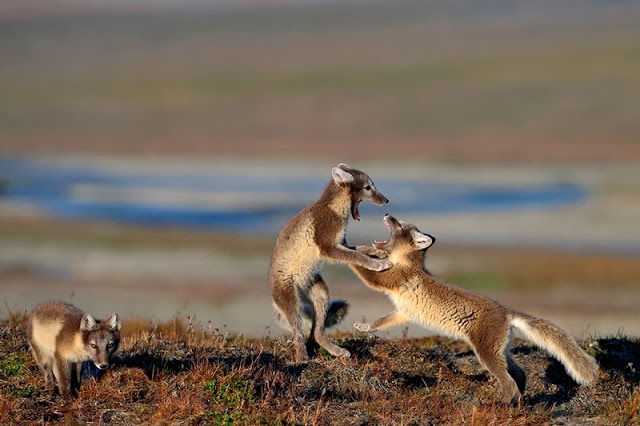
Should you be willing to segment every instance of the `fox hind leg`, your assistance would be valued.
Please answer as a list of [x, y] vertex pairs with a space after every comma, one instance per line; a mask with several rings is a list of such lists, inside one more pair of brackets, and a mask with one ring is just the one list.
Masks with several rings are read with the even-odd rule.
[[48, 356], [41, 353], [38, 347], [34, 344], [30, 344], [33, 356], [44, 375], [45, 385], [45, 389], [53, 391], [55, 388], [54, 374], [53, 373], [52, 364], [53, 360]]
[[[503, 335], [497, 335], [495, 339], [487, 339], [486, 336], [470, 336], [470, 342], [477, 356], [480, 361], [498, 381], [501, 391], [503, 401], [507, 403], [517, 403], [522, 395], [520, 388], [524, 389], [524, 379], [521, 380], [520, 372], [524, 378], [524, 372], [520, 366], [516, 364], [506, 352], [510, 339], [510, 330], [506, 328]], [[510, 372], [513, 372], [521, 381], [518, 384]]]
[[53, 367], [53, 371], [56, 378], [57, 383], [60, 393], [63, 398], [68, 398], [73, 395], [73, 391], [71, 381], [71, 364], [69, 363], [57, 354], [56, 353]]
[[50, 391], [56, 390], [55, 389], [55, 382], [52, 364], [51, 360], [42, 364], [41, 367], [45, 377], [45, 388]]
[[294, 350], [297, 363], [308, 361], [309, 358], [307, 353], [303, 331], [302, 308], [296, 290], [296, 286], [273, 285], [272, 296], [276, 313], [276, 317], [282, 322], [285, 327], [289, 328], [292, 332]]
[[513, 359], [511, 352], [512, 338], [513, 336], [511, 328], [509, 326], [508, 333], [508, 340], [504, 352], [507, 363], [507, 370], [509, 374], [513, 379], [516, 383], [519, 391], [523, 395], [526, 385], [526, 373], [524, 369]]
[[336, 345], [326, 336], [325, 329], [325, 323], [327, 319], [327, 313], [329, 306], [329, 298], [328, 287], [320, 275], [315, 275], [312, 282], [309, 294], [309, 298], [313, 306], [314, 316], [311, 335], [319, 345], [325, 349], [332, 355], [336, 357], [350, 357], [349, 351]]
[[505, 356], [507, 363], [507, 370], [509, 374], [513, 379], [516, 383], [521, 395], [524, 391], [526, 386], [526, 374], [524, 369], [512, 358], [511, 354], [507, 352]]

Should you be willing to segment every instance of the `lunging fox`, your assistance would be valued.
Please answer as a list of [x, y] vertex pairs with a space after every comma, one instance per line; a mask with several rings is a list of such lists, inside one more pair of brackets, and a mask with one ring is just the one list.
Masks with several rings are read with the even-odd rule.
[[553, 323], [507, 308], [492, 300], [453, 285], [445, 283], [432, 275], [424, 268], [426, 249], [436, 241], [432, 236], [422, 233], [413, 225], [399, 221], [387, 214], [383, 220], [391, 234], [389, 241], [375, 241], [372, 246], [359, 246], [358, 250], [371, 255], [388, 259], [394, 264], [390, 269], [380, 272], [373, 272], [355, 264], [351, 267], [367, 285], [388, 295], [396, 307], [395, 311], [372, 322], [353, 324], [358, 331], [369, 332], [405, 323], [409, 321], [436, 328], [452, 337], [464, 339], [469, 343], [480, 361], [498, 381], [504, 402], [517, 402], [525, 390], [526, 378], [525, 372], [510, 355], [512, 332], [511, 327], [516, 327], [531, 341], [549, 352], [562, 363], [573, 379], [580, 384], [589, 384], [597, 380], [598, 366], [594, 359], [583, 352], [571, 337]]
[[359, 204], [366, 201], [381, 205], [389, 201], [377, 190], [369, 177], [364, 173], [342, 164], [332, 169], [332, 178], [319, 199], [294, 216], [282, 229], [277, 239], [272, 258], [269, 277], [276, 316], [282, 325], [293, 332], [293, 343], [298, 363], [307, 360], [308, 356], [303, 336], [308, 330], [309, 340], [313, 339], [334, 356], [349, 357], [350, 352], [332, 343], [325, 333], [325, 327], [337, 324], [346, 314], [349, 305], [344, 301], [329, 301], [328, 289], [319, 272], [324, 260], [358, 265], [364, 269], [383, 270], [391, 266], [390, 261], [374, 259], [347, 246], [345, 237], [348, 215], [359, 221]]
[[103, 370], [108, 367], [111, 356], [116, 352], [121, 337], [120, 333], [121, 323], [117, 314], [112, 314], [110, 318], [104, 321], [97, 321], [90, 313], [85, 313], [73, 305], [63, 302], [45, 302], [35, 307], [29, 316], [27, 329], [30, 348], [37, 363], [43, 371], [45, 378], [45, 387], [53, 390], [56, 383], [62, 396], [66, 398], [74, 394], [80, 384], [80, 374], [83, 361], [92, 360], [98, 369]]

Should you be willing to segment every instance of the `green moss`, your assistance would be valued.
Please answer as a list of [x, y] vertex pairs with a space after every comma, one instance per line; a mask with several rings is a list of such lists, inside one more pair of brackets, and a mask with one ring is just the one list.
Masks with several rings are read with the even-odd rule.
[[321, 357], [327, 359], [333, 358], [333, 356], [325, 349], [321, 347], [317, 349], [319, 350], [318, 351], [317, 354]]
[[15, 353], [11, 355], [4, 359], [0, 360], [0, 375], [6, 378], [13, 377], [22, 377], [25, 375], [25, 371], [26, 359], [24, 355]]
[[36, 389], [32, 386], [28, 386], [22, 387], [14, 385], [8, 385], [7, 388], [7, 393], [14, 396], [23, 398], [27, 398], [32, 396], [36, 393]]
[[204, 386], [205, 390], [212, 398], [214, 403], [221, 403], [231, 410], [245, 407], [253, 403], [255, 399], [254, 384], [252, 379], [241, 375], [237, 373], [230, 374], [216, 379], [216, 380], [205, 382]]

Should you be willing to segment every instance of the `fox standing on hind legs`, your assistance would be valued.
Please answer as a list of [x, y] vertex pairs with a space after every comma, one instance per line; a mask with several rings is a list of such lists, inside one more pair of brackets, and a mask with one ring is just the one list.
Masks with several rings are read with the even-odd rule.
[[594, 359], [583, 352], [573, 339], [553, 323], [507, 308], [492, 300], [453, 285], [442, 282], [424, 268], [426, 250], [436, 241], [431, 235], [421, 233], [414, 225], [401, 222], [386, 214], [384, 221], [391, 234], [389, 241], [375, 241], [372, 247], [359, 246], [357, 250], [379, 257], [388, 257], [394, 265], [390, 269], [380, 272], [373, 272], [358, 266], [351, 266], [357, 275], [369, 286], [388, 295], [396, 307], [395, 311], [370, 323], [355, 323], [354, 327], [360, 331], [369, 332], [405, 323], [409, 321], [435, 328], [453, 337], [467, 340], [480, 361], [498, 381], [504, 402], [517, 402], [524, 391], [526, 382], [525, 370], [511, 357], [510, 350], [512, 336], [511, 327], [519, 329], [529, 340], [549, 352], [563, 364], [573, 379], [580, 384], [589, 384], [597, 379], [598, 367]]
[[283, 228], [278, 236], [273, 253], [269, 277], [276, 316], [282, 326], [292, 331], [297, 362], [308, 360], [303, 334], [309, 330], [309, 341], [313, 339], [333, 356], [347, 357], [351, 354], [345, 349], [333, 344], [325, 333], [325, 328], [339, 322], [346, 314], [349, 305], [344, 301], [329, 301], [328, 288], [319, 273], [324, 260], [357, 265], [365, 269], [380, 271], [390, 267], [391, 263], [386, 260], [376, 260], [347, 246], [345, 238], [346, 228], [349, 214], [357, 221], [360, 217], [358, 207], [361, 202], [372, 202], [379, 205], [387, 204], [388, 200], [377, 190], [369, 177], [364, 173], [342, 164], [332, 169], [332, 178], [319, 199], [292, 218]]

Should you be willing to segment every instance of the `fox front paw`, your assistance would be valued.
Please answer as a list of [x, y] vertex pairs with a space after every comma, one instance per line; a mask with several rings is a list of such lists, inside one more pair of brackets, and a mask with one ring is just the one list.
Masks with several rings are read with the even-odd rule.
[[369, 323], [365, 323], [355, 322], [354, 324], [354, 328], [355, 328], [359, 331], [363, 332], [367, 332], [371, 331], [371, 327]]
[[372, 270], [380, 272], [388, 269], [392, 267], [393, 265], [390, 261], [386, 260], [379, 260], [381, 261], [377, 261], [374, 265], [374, 269], [373, 267]]
[[358, 246], [357, 245], [356, 250], [365, 254], [369, 256], [373, 256], [378, 258], [381, 259], [388, 257], [388, 252], [384, 250], [378, 249], [374, 247], [370, 246]]

